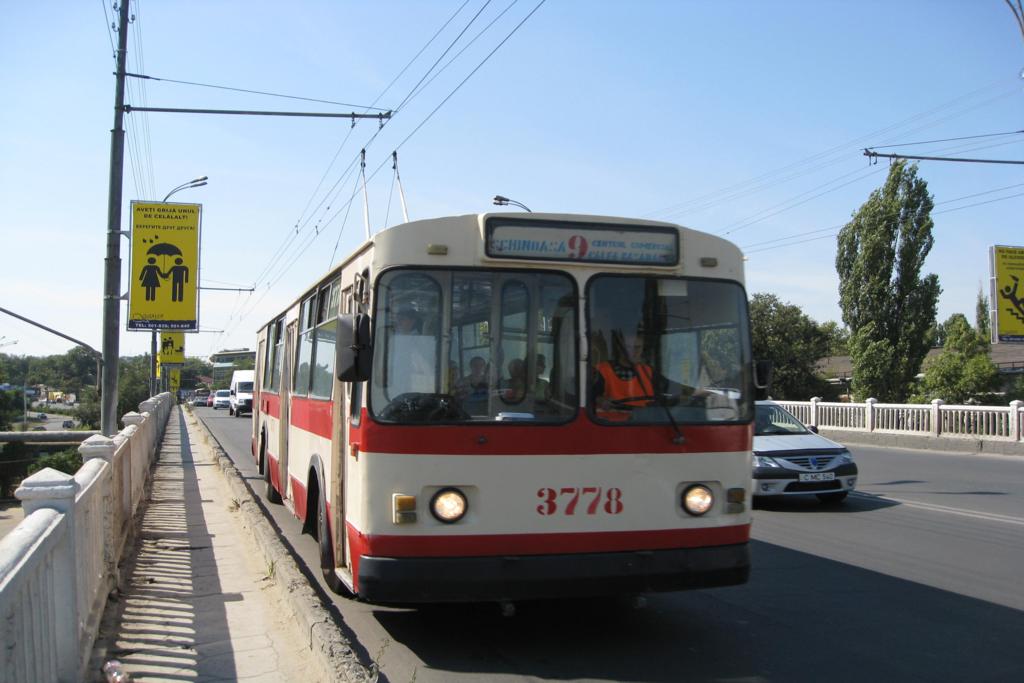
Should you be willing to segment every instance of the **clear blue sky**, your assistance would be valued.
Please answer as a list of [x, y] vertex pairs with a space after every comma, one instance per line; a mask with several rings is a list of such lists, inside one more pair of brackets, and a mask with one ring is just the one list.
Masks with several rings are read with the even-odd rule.
[[[834, 233], [883, 180], [888, 164], [868, 165], [862, 147], [1024, 130], [1024, 39], [1004, 0], [710, 2], [548, 0], [415, 134], [414, 130], [538, 3], [520, 0], [405, 106], [368, 146], [368, 174], [384, 165], [368, 186], [373, 229], [401, 220], [388, 157], [397, 145], [411, 219], [489, 211], [493, 194], [502, 193], [538, 210], [659, 218], [728, 236], [747, 252], [747, 291], [773, 293], [820, 321], [839, 320]], [[324, 120], [136, 113], [127, 116], [132, 164], [126, 160], [124, 227], [128, 229], [130, 199], [160, 199], [169, 189], [197, 175], [210, 175], [209, 186], [176, 194], [175, 200], [203, 203], [202, 281], [206, 286], [257, 286], [256, 293], [203, 292], [199, 320], [206, 333], [187, 336], [186, 353], [203, 356], [222, 348], [255, 347], [255, 330], [332, 264], [363, 239], [362, 200], [338, 214], [355, 187], [346, 170], [377, 124]], [[114, 88], [110, 7], [97, 0], [4, 4], [0, 33], [0, 128], [0, 236], [6, 252], [0, 272], [0, 304], [100, 348], [109, 152]], [[439, 65], [443, 66], [511, 2], [471, 0], [389, 90], [384, 90], [461, 5], [463, 0], [404, 2], [137, 1], [129, 41], [129, 71], [165, 78], [389, 108], [397, 108], [473, 16], [485, 8]], [[935, 197], [935, 245], [926, 267], [941, 278], [940, 320], [960, 311], [972, 319], [979, 285], [987, 286], [989, 245], [1022, 245], [1022, 196], [964, 208], [1024, 192], [1023, 166], [922, 162], [919, 170]], [[148, 106], [351, 112], [349, 107], [271, 98], [164, 82], [134, 82], [127, 101]], [[1024, 160], [1024, 134], [879, 151]], [[65, 352], [72, 345], [3, 315], [0, 324], [1, 351], [24, 356]], [[149, 352], [149, 334], [122, 332], [122, 355]], [[291, 269], [264, 269], [280, 251]], [[123, 279], [127, 290], [128, 242], [122, 241]], [[335, 197], [320, 205], [326, 191], [340, 181]], [[796, 245], [770, 241], [799, 234]], [[301, 255], [289, 244], [311, 244]]]

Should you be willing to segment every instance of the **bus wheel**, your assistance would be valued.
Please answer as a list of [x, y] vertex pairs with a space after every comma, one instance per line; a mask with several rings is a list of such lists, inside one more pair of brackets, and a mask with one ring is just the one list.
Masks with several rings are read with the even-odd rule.
[[265, 497], [267, 501], [273, 504], [279, 504], [283, 501], [280, 493], [274, 488], [271, 477], [269, 460], [264, 456], [262, 459], [262, 465], [265, 488]]
[[325, 582], [332, 591], [339, 594], [348, 595], [347, 590], [335, 571], [333, 543], [328, 527], [325, 497], [318, 494], [317, 511], [317, 522], [316, 531], [319, 544], [321, 571]]

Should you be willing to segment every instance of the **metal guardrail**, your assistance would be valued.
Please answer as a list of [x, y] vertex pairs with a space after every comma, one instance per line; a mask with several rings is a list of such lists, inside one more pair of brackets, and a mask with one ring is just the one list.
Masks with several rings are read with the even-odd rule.
[[928, 404], [883, 404], [872, 398], [862, 403], [832, 403], [813, 398], [809, 401], [776, 401], [805, 423], [819, 428], [892, 434], [900, 434], [1020, 443], [1023, 435], [1024, 402], [1014, 401], [1005, 407], [991, 406], [948, 405], [939, 398]]
[[26, 478], [16, 492], [26, 514], [22, 522], [0, 541], [0, 643], [0, 683], [30, 681], [86, 681], [85, 671], [110, 589], [116, 586], [118, 561], [132, 533], [132, 519], [144, 493], [145, 482], [175, 401], [167, 392], [142, 403], [138, 412], [123, 416], [126, 427], [111, 439], [95, 434], [80, 445], [84, 465], [72, 476], [47, 468]]

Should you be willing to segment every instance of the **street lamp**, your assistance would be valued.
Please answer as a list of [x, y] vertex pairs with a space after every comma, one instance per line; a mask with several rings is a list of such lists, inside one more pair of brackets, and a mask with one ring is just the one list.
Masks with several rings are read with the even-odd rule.
[[497, 194], [493, 199], [493, 203], [499, 206], [512, 205], [523, 209], [528, 212], [532, 212], [529, 208], [520, 202]]
[[204, 176], [193, 179], [174, 188], [164, 197], [163, 202], [166, 202], [168, 198], [177, 192], [185, 189], [189, 189], [203, 186], [207, 184], [208, 176]]
[[[158, 341], [157, 336], [157, 329], [151, 330], [151, 352], [150, 375], [150, 395], [153, 396], [157, 394], [159, 389], [156, 376], [156, 362]], [[207, 184], [208, 176], [205, 175], [186, 182], [174, 188], [164, 197], [163, 202], [179, 191], [204, 186]]]

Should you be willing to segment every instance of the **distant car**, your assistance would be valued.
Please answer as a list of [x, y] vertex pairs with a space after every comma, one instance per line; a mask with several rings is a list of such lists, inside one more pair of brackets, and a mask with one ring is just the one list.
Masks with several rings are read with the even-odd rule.
[[68, 429], [76, 427], [75, 426], [75, 424], [73, 420], [65, 420], [62, 424], [62, 428]]
[[202, 407], [207, 405], [207, 402], [210, 396], [203, 395], [197, 396], [193, 399], [193, 405]]
[[31, 431], [45, 431], [47, 427], [41, 426], [36, 426], [31, 429]]
[[211, 394], [207, 396], [206, 406], [211, 408], [214, 404], [214, 394]]
[[855, 488], [858, 470], [851, 454], [847, 448], [816, 433], [815, 429], [807, 427], [781, 406], [771, 401], [758, 401], [756, 405], [756, 419], [753, 443], [753, 495], [758, 498], [814, 495], [824, 503], [839, 503]]
[[230, 408], [230, 390], [225, 389], [223, 390], [218, 390], [213, 396], [213, 403], [212, 407], [215, 409], [224, 408]]
[[41, 412], [36, 415], [36, 419], [39, 420], [45, 420], [47, 419], [47, 415]]

